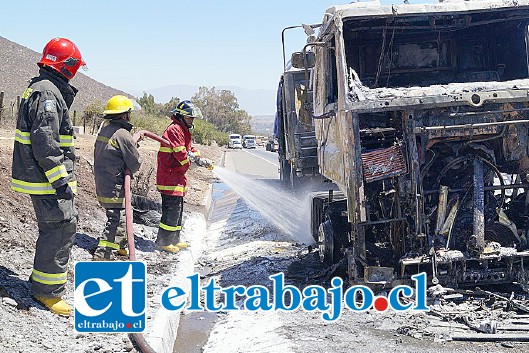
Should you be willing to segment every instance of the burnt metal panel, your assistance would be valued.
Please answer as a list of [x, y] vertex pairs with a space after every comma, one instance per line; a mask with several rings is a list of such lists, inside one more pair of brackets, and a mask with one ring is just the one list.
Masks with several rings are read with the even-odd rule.
[[407, 173], [407, 167], [403, 155], [401, 146], [390, 146], [392, 147], [377, 150], [365, 153], [362, 153], [361, 158], [365, 181], [369, 183], [375, 181]]

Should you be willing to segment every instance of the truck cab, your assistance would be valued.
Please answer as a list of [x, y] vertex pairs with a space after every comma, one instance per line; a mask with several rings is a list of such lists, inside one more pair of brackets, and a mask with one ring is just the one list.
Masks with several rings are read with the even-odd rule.
[[231, 134], [230, 133], [229, 138], [228, 148], [237, 149], [242, 149], [242, 138], [240, 134]]
[[304, 179], [319, 175], [317, 156], [317, 144], [314, 124], [312, 118], [311, 91], [305, 81], [310, 81], [310, 72], [308, 75], [302, 70], [288, 66], [281, 77], [278, 89], [276, 119], [278, 147], [278, 153], [280, 172], [280, 178], [283, 183], [291, 188], [296, 189], [303, 183]]
[[298, 68], [308, 74], [311, 70], [312, 98], [312, 116], [317, 144], [317, 164], [322, 175], [335, 183], [341, 192], [313, 194], [312, 234], [320, 245], [320, 257], [324, 262], [335, 263], [346, 258], [349, 281], [387, 288], [406, 281], [416, 272], [427, 272], [431, 282], [457, 287], [529, 281], [529, 270], [522, 264], [528, 261], [527, 238], [529, 231], [529, 118], [529, 86], [528, 49], [529, 1], [485, 1], [450, 1], [433, 4], [382, 5], [377, 2], [361, 2], [330, 7], [325, 14], [318, 34], [300, 53], [304, 58]]
[[257, 146], [256, 139], [255, 135], [245, 135], [243, 136], [243, 140], [242, 142], [243, 148], [249, 149], [258, 147]]

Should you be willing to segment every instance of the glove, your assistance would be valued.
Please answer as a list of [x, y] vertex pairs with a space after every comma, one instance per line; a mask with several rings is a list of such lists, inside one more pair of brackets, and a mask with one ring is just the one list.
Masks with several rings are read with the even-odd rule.
[[209, 168], [207, 169], [212, 170], [214, 167], [214, 162], [206, 158], [197, 158], [195, 162], [196, 162], [196, 164], [202, 167]]
[[56, 189], [56, 194], [58, 199], [71, 200], [73, 199], [74, 195], [73, 191], [72, 190], [69, 186], [68, 184], [64, 184]]

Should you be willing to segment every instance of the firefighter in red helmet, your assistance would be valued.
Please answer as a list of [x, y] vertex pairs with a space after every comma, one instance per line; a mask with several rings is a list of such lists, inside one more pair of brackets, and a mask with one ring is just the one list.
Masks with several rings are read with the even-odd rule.
[[30, 278], [32, 296], [55, 314], [70, 316], [71, 308], [62, 298], [67, 280], [67, 267], [76, 231], [77, 213], [74, 202], [77, 185], [74, 173], [75, 156], [74, 151], [73, 128], [69, 115], [69, 109], [78, 90], [68, 83], [85, 63], [77, 46], [66, 38], [53, 38], [44, 48], [42, 57], [38, 64], [40, 68], [39, 75], [31, 80], [21, 99], [16, 127], [12, 166], [12, 176], [11, 187], [15, 192], [30, 194], [38, 223], [39, 234], [37, 238], [33, 269]]

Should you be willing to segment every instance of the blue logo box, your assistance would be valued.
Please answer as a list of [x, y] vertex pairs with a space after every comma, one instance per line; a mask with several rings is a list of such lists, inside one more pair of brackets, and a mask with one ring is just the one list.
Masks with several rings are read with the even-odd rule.
[[102, 261], [100, 262], [77, 262], [74, 269], [75, 283], [74, 302], [75, 312], [74, 329], [79, 332], [141, 332], [145, 330], [146, 292], [146, 266], [144, 262]]

